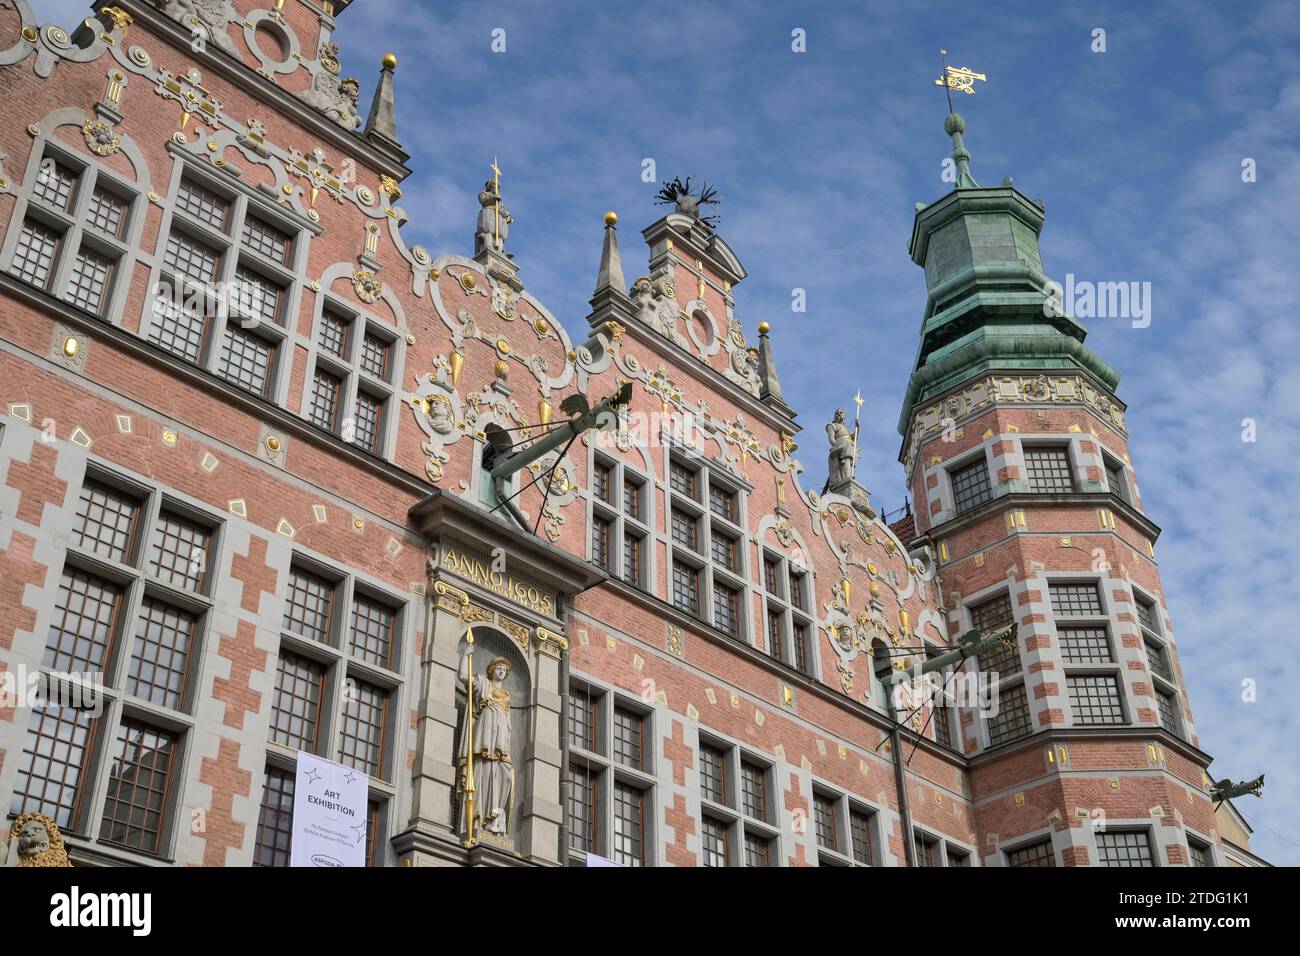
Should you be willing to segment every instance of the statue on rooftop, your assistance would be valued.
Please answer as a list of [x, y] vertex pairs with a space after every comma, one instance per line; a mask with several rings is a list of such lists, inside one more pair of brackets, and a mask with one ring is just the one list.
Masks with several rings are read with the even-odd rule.
[[853, 480], [854, 472], [855, 446], [852, 433], [847, 428], [844, 409], [836, 409], [832, 423], [825, 426], [830, 448], [828, 466], [828, 487], [835, 488]]
[[227, 54], [237, 59], [242, 59], [227, 30], [227, 24], [234, 11], [232, 0], [168, 0], [160, 4], [162, 13], [181, 24], [195, 39], [210, 43]]
[[683, 181], [678, 177], [664, 185], [657, 194], [656, 203], [662, 205], [674, 205], [677, 212], [691, 217], [711, 228], [716, 228], [720, 219], [715, 215], [701, 215], [701, 208], [710, 205], [718, 205], [721, 201], [715, 188], [706, 183], [702, 184], [698, 196], [692, 190], [690, 176]]

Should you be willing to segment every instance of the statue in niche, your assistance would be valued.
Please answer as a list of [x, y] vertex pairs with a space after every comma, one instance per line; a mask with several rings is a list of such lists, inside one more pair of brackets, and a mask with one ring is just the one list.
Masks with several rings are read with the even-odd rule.
[[359, 82], [354, 76], [341, 79], [329, 72], [322, 71], [315, 74], [310, 87], [298, 94], [303, 101], [318, 110], [345, 130], [354, 131], [361, 123], [357, 108], [359, 93]]
[[488, 180], [478, 197], [481, 207], [477, 220], [475, 239], [475, 255], [487, 249], [503, 255], [509, 230], [509, 226], [513, 219], [509, 211], [504, 207], [498, 184], [493, 180]]
[[233, 13], [233, 0], [168, 0], [160, 6], [162, 13], [181, 24], [195, 38], [211, 44], [236, 59], [242, 59], [241, 55], [227, 32], [227, 23]]
[[[472, 691], [469, 703], [473, 716], [473, 772], [475, 787], [474, 813], [477, 829], [499, 837], [507, 837], [514, 792], [514, 772], [511, 753], [510, 696], [504, 685], [511, 672], [511, 665], [505, 657], [496, 657], [489, 661], [483, 675], [475, 675], [470, 679], [468, 653], [461, 661], [458, 679]], [[458, 746], [458, 790], [461, 800], [461, 821], [469, 833], [469, 818], [465, 792], [467, 743], [464, 726]]]
[[832, 422], [825, 427], [830, 447], [828, 466], [828, 486], [834, 488], [850, 482], [853, 478], [855, 451], [853, 437], [846, 424], [844, 409], [837, 409]]
[[49, 817], [38, 812], [29, 812], [21, 815], [15, 820], [10, 832], [10, 843], [3, 867], [71, 867], [57, 823]]

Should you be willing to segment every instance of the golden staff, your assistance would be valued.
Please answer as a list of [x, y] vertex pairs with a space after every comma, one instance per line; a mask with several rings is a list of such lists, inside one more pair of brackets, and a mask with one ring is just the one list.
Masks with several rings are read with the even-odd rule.
[[496, 156], [491, 167], [494, 172], [494, 189], [496, 196], [494, 206], [494, 240], [499, 247], [500, 245], [499, 230], [501, 198], [500, 185], [500, 170], [497, 164]]
[[467, 831], [466, 847], [473, 845], [476, 841], [475, 830], [475, 787], [473, 771], [473, 751], [474, 747], [473, 728], [474, 705], [473, 686], [474, 675], [472, 658], [473, 654], [472, 649], [474, 642], [472, 627], [467, 629], [467, 642], [469, 646], [467, 668], [467, 683], [466, 738], [467, 742], [466, 759], [466, 773], [464, 789], [466, 795]]
[[854, 452], [853, 461], [853, 477], [856, 478], [856, 467], [858, 462], [859, 450], [860, 420], [861, 411], [864, 401], [861, 397], [859, 387], [854, 400], [857, 406], [855, 420], [855, 429], [853, 439]]

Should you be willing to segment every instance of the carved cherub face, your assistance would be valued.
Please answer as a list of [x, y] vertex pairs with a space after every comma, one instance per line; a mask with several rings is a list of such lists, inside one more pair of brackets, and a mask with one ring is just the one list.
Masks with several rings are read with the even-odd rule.
[[18, 851], [21, 857], [33, 857], [50, 850], [50, 836], [44, 825], [37, 821], [29, 820], [20, 830], [18, 836]]

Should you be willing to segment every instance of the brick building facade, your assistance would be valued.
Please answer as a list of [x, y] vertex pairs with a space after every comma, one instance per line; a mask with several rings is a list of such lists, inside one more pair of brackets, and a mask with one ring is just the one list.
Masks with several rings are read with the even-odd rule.
[[[386, 58], [368, 114], [341, 69], [334, 18], [365, 15], [364, 4], [198, 0], [106, 5], [72, 33], [36, 22], [24, 0], [0, 11], [0, 93], [11, 112], [0, 130], [0, 590], [0, 669], [52, 685], [79, 673], [102, 678], [101, 708], [30, 707], [12, 697], [0, 711], [0, 833], [29, 809], [56, 818], [77, 863], [286, 864], [297, 753], [308, 750], [370, 775], [367, 853], [373, 865], [574, 864], [607, 860], [630, 865], [1216, 865], [1225, 861], [1154, 557], [1158, 530], [1143, 513], [1114, 372], [1084, 347], [1081, 326], [1043, 310], [1042, 208], [1010, 185], [983, 189], [969, 175], [958, 116], [949, 117], [960, 188], [918, 211], [911, 249], [929, 289], [921, 345], [899, 428], [916, 515], [887, 525], [851, 476], [820, 490], [804, 483], [795, 413], [781, 393], [768, 327], [749, 338], [737, 314], [744, 266], [688, 195], [642, 233], [634, 282], [625, 278], [617, 217], [608, 214], [588, 325], [560, 323], [529, 291], [507, 251], [509, 216], [498, 184], [485, 184], [472, 256], [406, 244], [401, 184], [409, 171], [394, 122], [395, 61]], [[468, 629], [477, 659], [504, 658], [512, 791], [500, 817], [468, 848], [459, 793]], [[1018, 624], [1018, 647], [960, 668], [990, 674], [997, 713], [968, 702], [918, 708], [894, 737], [880, 677], [949, 647], [962, 633]], [[498, 484], [491, 464], [565, 420], [568, 396], [608, 397], [630, 382], [632, 398], [611, 429], [589, 432]]]

